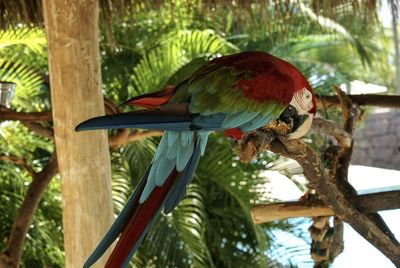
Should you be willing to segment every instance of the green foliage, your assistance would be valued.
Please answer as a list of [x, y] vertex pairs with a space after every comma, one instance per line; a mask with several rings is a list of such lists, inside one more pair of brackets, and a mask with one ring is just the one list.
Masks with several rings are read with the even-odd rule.
[[134, 68], [132, 78], [134, 85], [133, 87], [134, 91], [130, 94], [140, 94], [157, 90], [167, 83], [170, 77], [182, 67], [197, 58], [211, 56], [220, 53], [224, 54], [235, 49], [233, 45], [228, 43], [222, 38], [210, 30], [199, 31], [197, 30], [193, 31], [185, 30], [169, 36], [163, 40], [160, 46], [148, 52]]
[[[27, 236], [25, 242], [21, 265], [22, 267], [37, 268], [46, 266], [57, 267], [63, 267], [64, 260], [62, 224], [60, 190], [60, 183], [59, 179], [54, 179], [45, 192], [39, 207], [34, 216]], [[22, 203], [26, 193], [28, 185], [31, 179], [24, 171], [10, 164], [0, 163], [0, 185], [1, 189], [0, 202], [0, 220], [1, 224], [0, 231], [1, 240], [0, 241], [0, 251], [4, 250], [7, 242], [6, 238], [10, 232], [12, 224]]]
[[0, 32], [0, 80], [16, 83], [15, 94], [15, 98], [13, 101], [13, 105], [24, 109], [24, 111], [40, 111], [49, 107], [49, 101], [42, 103], [42, 99], [46, 99], [48, 94], [42, 90], [44, 87], [44, 80], [43, 73], [39, 72], [37, 68], [33, 67], [43, 63], [45, 59], [45, 48], [46, 40], [43, 30], [24, 28]]

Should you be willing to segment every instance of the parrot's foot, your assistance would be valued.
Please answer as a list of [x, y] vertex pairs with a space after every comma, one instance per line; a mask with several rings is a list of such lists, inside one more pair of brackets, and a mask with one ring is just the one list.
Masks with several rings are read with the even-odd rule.
[[235, 149], [235, 153], [237, 154], [239, 158], [242, 162], [247, 163], [254, 159], [260, 151], [267, 149], [269, 145], [274, 139], [278, 137], [283, 138], [287, 136], [291, 132], [291, 128], [288, 124], [281, 120], [275, 120], [265, 126], [254, 131], [248, 133], [240, 140]]

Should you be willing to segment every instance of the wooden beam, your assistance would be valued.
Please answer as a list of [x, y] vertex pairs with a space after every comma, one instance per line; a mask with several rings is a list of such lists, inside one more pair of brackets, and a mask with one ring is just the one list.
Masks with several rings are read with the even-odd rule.
[[[55, 0], [44, 0], [43, 7], [48, 47], [52, 107], [55, 141], [61, 178], [65, 258], [65, 267], [82, 267], [84, 262], [99, 242], [113, 221], [113, 211], [111, 193], [111, 175], [110, 160], [107, 134], [106, 130], [76, 133], [74, 129], [77, 124], [89, 118], [105, 114], [104, 103], [101, 88], [98, 17], [99, 13], [99, 0], [77, 0], [73, 1]], [[103, 258], [93, 267], [103, 267], [108, 254]]]
[[[321, 201], [311, 203], [307, 204], [303, 202], [294, 201], [292, 202], [282, 202], [270, 204], [254, 206], [251, 211], [253, 222], [257, 224], [264, 223], [276, 220], [280, 220], [297, 217], [306, 217], [329, 216], [335, 215], [332, 209]], [[349, 201], [361, 212], [367, 213], [400, 208], [400, 191], [391, 191], [387, 192], [374, 193], [357, 196]]]

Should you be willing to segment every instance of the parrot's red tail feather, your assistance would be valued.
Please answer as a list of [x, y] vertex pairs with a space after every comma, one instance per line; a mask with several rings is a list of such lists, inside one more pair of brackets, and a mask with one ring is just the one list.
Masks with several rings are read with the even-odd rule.
[[167, 104], [170, 99], [174, 93], [175, 91], [175, 87], [170, 85], [167, 85], [160, 91], [139, 96], [130, 99], [119, 105], [120, 106], [125, 105], [138, 106], [146, 108], [158, 108], [162, 105]]
[[132, 249], [141, 237], [148, 224], [156, 214], [168, 193], [178, 174], [177, 170], [173, 170], [161, 187], [156, 187], [145, 202], [143, 204], [139, 204], [135, 212], [123, 231], [117, 244], [107, 262], [105, 268], [111, 268], [122, 267], [132, 250]]

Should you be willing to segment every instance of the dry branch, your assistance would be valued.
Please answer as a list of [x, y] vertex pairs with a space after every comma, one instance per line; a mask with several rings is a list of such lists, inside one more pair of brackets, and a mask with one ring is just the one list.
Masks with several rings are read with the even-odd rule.
[[[264, 205], [258, 205], [252, 208], [252, 214], [253, 222], [257, 224], [268, 222], [276, 220], [280, 220], [295, 217], [307, 217], [330, 216], [336, 215], [333, 210], [323, 202], [319, 200], [320, 201], [308, 202], [302, 202], [298, 201], [288, 202], [282, 202]], [[400, 208], [400, 191], [387, 191], [389, 192], [384, 192], [361, 195], [355, 196], [348, 201], [362, 213], [367, 213]]]
[[22, 121], [21, 123], [25, 126], [30, 130], [41, 136], [42, 136], [51, 140], [54, 140], [54, 133], [52, 129], [43, 126], [39, 123], [32, 122], [28, 122]]
[[34, 214], [38, 206], [44, 191], [51, 180], [58, 170], [56, 152], [54, 151], [50, 159], [44, 168], [38, 173], [34, 172], [32, 175], [32, 181], [29, 186], [24, 200], [13, 224], [11, 232], [8, 240], [6, 249], [0, 255], [0, 263], [1, 267], [18, 267], [22, 252], [25, 239]]
[[51, 111], [41, 112], [19, 112], [11, 110], [5, 109], [1, 109], [0, 112], [0, 120], [9, 120], [29, 122], [47, 121], [51, 121], [52, 120], [52, 116]]
[[[396, 95], [389, 95], [367, 94], [361, 94], [359, 95], [347, 95], [351, 100], [354, 103], [360, 106], [372, 106], [379, 107], [396, 108], [400, 108], [400, 96]], [[317, 105], [320, 107], [336, 107], [340, 108], [340, 99], [336, 96], [317, 96]]]
[[345, 148], [350, 147], [352, 142], [352, 138], [350, 134], [342, 129], [338, 128], [336, 124], [334, 122], [326, 120], [322, 118], [317, 117], [313, 119], [313, 123], [312, 125], [311, 132], [316, 134], [329, 135], [333, 137]]
[[367, 216], [362, 213], [346, 199], [345, 195], [340, 191], [335, 183], [331, 181], [323, 168], [319, 158], [311, 148], [301, 141], [297, 140], [287, 140], [283, 139], [276, 139], [269, 145], [269, 150], [273, 152], [296, 160], [304, 168], [304, 173], [312, 188], [316, 190], [321, 200], [330, 206], [337, 216], [351, 225], [357, 232], [389, 258], [395, 265], [400, 266], [400, 248], [398, 242], [392, 239], [388, 236], [372, 221]]
[[26, 160], [26, 159], [11, 155], [0, 154], [0, 161], [3, 161], [12, 163], [21, 167], [27, 171], [30, 176], [34, 176], [35, 174], [35, 172], [31, 167]]
[[153, 130], [145, 131], [135, 131], [131, 132], [130, 133], [128, 129], [120, 129], [122, 130], [118, 130], [116, 134], [109, 136], [109, 147], [114, 148], [125, 145], [130, 142], [139, 140], [143, 138], [151, 137], [160, 136], [162, 135], [162, 131]]

